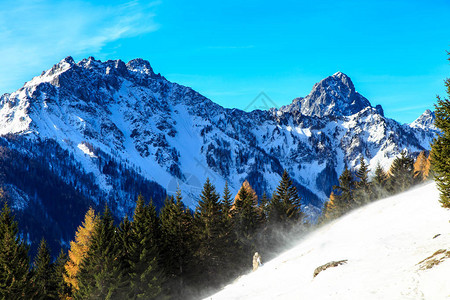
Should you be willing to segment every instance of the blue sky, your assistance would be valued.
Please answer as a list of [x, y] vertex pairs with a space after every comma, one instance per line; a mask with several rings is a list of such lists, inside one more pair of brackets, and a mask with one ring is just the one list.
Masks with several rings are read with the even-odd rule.
[[411, 122], [427, 108], [432, 108], [436, 94], [445, 95], [443, 81], [450, 73], [446, 50], [450, 50], [450, 28], [448, 24], [450, 13], [450, 0], [421, 1], [417, 0], [337, 1], [196, 1], [88, 1], [2, 0], [0, 6], [0, 94], [16, 90], [33, 77], [68, 55], [77, 60], [90, 56], [103, 60], [120, 58], [125, 61], [138, 57], [149, 60], [153, 68], [170, 80], [193, 88], [223, 106], [244, 109], [263, 90], [277, 106], [288, 104], [293, 98], [308, 95], [314, 83], [338, 71], [342, 71], [351, 77], [358, 91], [371, 101], [372, 105], [381, 104], [387, 116], [403, 122]]

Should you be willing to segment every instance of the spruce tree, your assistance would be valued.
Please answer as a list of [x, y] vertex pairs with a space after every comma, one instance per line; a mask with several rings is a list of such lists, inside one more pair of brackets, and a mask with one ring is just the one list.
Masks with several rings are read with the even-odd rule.
[[130, 229], [130, 241], [128, 249], [130, 277], [130, 288], [129, 299], [153, 299], [161, 296], [162, 288], [163, 274], [160, 267], [159, 245], [160, 239], [160, 229], [159, 220], [156, 213], [156, 209], [151, 201], [146, 206], [142, 195], [139, 195]]
[[301, 207], [300, 202], [300, 198], [298, 194], [297, 190], [292, 181], [287, 171], [284, 169], [281, 180], [273, 195], [271, 200], [269, 204], [269, 213], [268, 217], [269, 223], [278, 224], [285, 228], [291, 227], [301, 221], [302, 217]]
[[243, 185], [236, 196], [233, 208], [233, 222], [238, 239], [245, 244], [247, 244], [248, 248], [253, 250], [254, 246], [254, 236], [258, 228], [261, 224], [261, 213], [254, 195], [251, 190], [250, 190]]
[[33, 287], [33, 299], [59, 299], [58, 290], [58, 282], [56, 281], [55, 274], [54, 266], [51, 262], [51, 256], [46, 241], [42, 239], [36, 256], [33, 265], [32, 281]]
[[363, 156], [361, 156], [360, 161], [360, 165], [356, 173], [357, 183], [356, 181], [355, 186], [356, 186], [354, 195], [356, 204], [361, 205], [367, 203], [373, 199], [373, 196], [371, 187], [371, 183], [369, 180], [369, 169], [367, 164], [366, 164]]
[[244, 182], [235, 198], [232, 210], [232, 218], [234, 230], [234, 234], [237, 242], [236, 249], [233, 254], [235, 259], [236, 270], [243, 271], [250, 267], [251, 258], [258, 249], [260, 242], [257, 238], [259, 230], [262, 229], [263, 221], [261, 209], [258, 207], [256, 195], [250, 185]]
[[374, 176], [372, 179], [372, 192], [374, 199], [379, 199], [387, 195], [388, 194], [387, 189], [387, 184], [388, 176], [379, 162], [378, 162], [376, 167], [375, 169]]
[[77, 276], [79, 288], [75, 295], [75, 299], [117, 299], [119, 290], [123, 279], [123, 274], [121, 274], [121, 266], [118, 258], [120, 250], [116, 242], [116, 230], [111, 212], [107, 206], [106, 206], [100, 220], [96, 222], [87, 254], [83, 260]]
[[[434, 172], [436, 184], [440, 193], [440, 201], [442, 205], [447, 208], [450, 208], [450, 100], [446, 98], [442, 98], [438, 96], [437, 101], [435, 113], [436, 116], [435, 125], [441, 131], [434, 140], [432, 146], [432, 168]], [[445, 82], [446, 91], [449, 98], [450, 98], [450, 77]], [[450, 51], [446, 53], [450, 55]]]
[[231, 192], [229, 188], [228, 182], [226, 182], [225, 185], [222, 198], [222, 210], [225, 216], [225, 218], [227, 218], [231, 219], [232, 198], [232, 196]]
[[31, 287], [29, 281], [29, 265], [28, 248], [24, 242], [19, 238], [18, 231], [18, 225], [14, 218], [8, 205], [5, 203], [0, 215], [0, 299], [24, 299], [31, 298]]
[[413, 185], [415, 180], [414, 177], [414, 160], [407, 155], [406, 151], [402, 151], [399, 157], [395, 158], [393, 162], [389, 171], [388, 188], [392, 193], [396, 193], [404, 191], [408, 189]]
[[224, 237], [224, 214], [222, 210], [222, 205], [219, 201], [220, 197], [215, 188], [208, 178], [205, 183], [198, 204], [195, 215], [195, 219], [198, 237], [198, 251], [197, 253], [200, 265], [207, 284], [213, 286], [219, 282], [217, 278], [219, 274], [217, 271], [223, 269], [223, 262], [222, 258], [225, 252], [222, 246]]
[[336, 217], [341, 215], [345, 213], [356, 206], [354, 198], [355, 182], [353, 176], [351, 172], [346, 165], [342, 173], [339, 178], [339, 186], [333, 186], [336, 192], [334, 193], [335, 199], [334, 203], [336, 208], [334, 210]]
[[66, 254], [62, 248], [54, 264], [54, 266], [53, 279], [56, 284], [56, 288], [59, 300], [60, 299], [67, 299], [71, 298], [71, 291], [70, 287], [67, 283], [64, 278], [68, 275], [65, 268], [68, 258]]
[[181, 193], [178, 188], [175, 200], [173, 196], [166, 198], [165, 203], [160, 213], [161, 229], [161, 255], [163, 267], [168, 280], [166, 285], [170, 295], [175, 299], [183, 297], [186, 293], [187, 280], [192, 279], [190, 271], [194, 265], [193, 256], [193, 218], [189, 210], [185, 208], [182, 199]]

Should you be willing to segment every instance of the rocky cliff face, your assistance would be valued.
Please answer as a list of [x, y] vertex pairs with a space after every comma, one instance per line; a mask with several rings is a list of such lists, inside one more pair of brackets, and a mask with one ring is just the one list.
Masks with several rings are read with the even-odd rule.
[[[101, 62], [91, 57], [77, 63], [69, 57], [30, 81], [15, 93], [3, 95], [0, 100], [0, 131], [5, 149], [12, 149], [24, 157], [38, 158], [64, 182], [77, 191], [86, 193], [86, 202], [98, 205], [107, 202], [114, 207], [117, 217], [130, 212], [138, 192], [144, 190], [160, 204], [166, 192], [173, 193], [178, 185], [183, 191], [186, 205], [195, 206], [201, 186], [208, 176], [220, 192], [227, 180], [235, 193], [244, 180], [248, 180], [258, 194], [271, 193], [277, 185], [283, 169], [287, 169], [298, 186], [303, 198], [304, 209], [311, 214], [317, 213], [346, 164], [355, 168], [362, 154], [373, 169], [379, 161], [386, 169], [403, 148], [414, 154], [428, 148], [436, 129], [432, 126], [433, 116], [431, 112], [411, 125], [402, 125], [391, 119], [385, 118], [380, 105], [374, 108], [367, 99], [358, 93], [349, 77], [339, 72], [314, 85], [312, 92], [304, 98], [297, 98], [289, 105], [276, 109], [247, 112], [235, 109], [225, 109], [191, 89], [169, 81], [159, 74], [155, 73], [147, 61], [138, 58], [126, 64], [120, 60]], [[56, 155], [35, 146], [49, 142], [59, 151], [59, 159], [68, 159], [70, 167], [53, 162]], [[77, 181], [78, 173], [90, 175], [93, 181], [89, 184]], [[25, 197], [21, 206], [24, 210], [30, 200]], [[151, 184], [152, 190], [143, 188]], [[33, 146], [34, 152], [27, 150]]]

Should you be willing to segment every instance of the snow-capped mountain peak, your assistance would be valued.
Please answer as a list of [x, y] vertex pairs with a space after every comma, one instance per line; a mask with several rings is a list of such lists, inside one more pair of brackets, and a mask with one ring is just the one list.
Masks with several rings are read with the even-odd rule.
[[418, 117], [415, 121], [414, 121], [409, 125], [413, 128], [430, 129], [432, 129], [437, 130], [434, 124], [435, 118], [435, 113], [429, 109], [426, 109], [424, 113]]
[[341, 72], [336, 72], [336, 73], [322, 80], [314, 85], [310, 94], [303, 98], [297, 98], [289, 105], [282, 107], [280, 110], [288, 112], [300, 112], [302, 115], [320, 117], [330, 116], [339, 117], [352, 115], [362, 110], [367, 107], [371, 107], [370, 102], [356, 91], [353, 83], [349, 76]]

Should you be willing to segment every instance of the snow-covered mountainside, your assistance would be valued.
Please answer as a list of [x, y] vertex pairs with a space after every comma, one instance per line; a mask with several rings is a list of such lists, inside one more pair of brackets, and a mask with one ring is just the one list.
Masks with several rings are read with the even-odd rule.
[[[34, 78], [17, 91], [0, 97], [0, 145], [9, 151], [9, 156], [29, 159], [41, 172], [45, 169], [67, 185], [76, 200], [81, 193], [86, 199], [80, 207], [108, 203], [118, 218], [132, 211], [137, 193], [142, 192], [160, 206], [167, 192], [172, 193], [180, 186], [186, 205], [195, 206], [203, 183], [208, 176], [220, 192], [228, 180], [232, 192], [237, 192], [243, 181], [247, 179], [259, 195], [272, 192], [278, 183], [283, 169], [287, 170], [295, 181], [301, 194], [305, 211], [313, 215], [317, 213], [346, 164], [355, 168], [362, 154], [373, 169], [379, 161], [386, 169], [403, 148], [414, 154], [427, 149], [435, 131], [429, 116], [410, 125], [403, 125], [385, 117], [380, 106], [372, 107], [369, 101], [358, 93], [349, 77], [339, 72], [316, 84], [308, 96], [296, 99], [286, 107], [248, 112], [223, 108], [190, 88], [171, 82], [153, 70], [147, 61], [138, 58], [126, 64], [120, 60], [101, 62], [91, 57], [76, 63], [70, 56]], [[7, 172], [7, 183], [12, 195], [25, 195], [14, 200], [18, 209], [23, 210], [44, 202], [43, 215], [55, 219], [46, 206], [46, 196], [40, 190], [44, 184], [37, 181], [35, 191]], [[10, 168], [17, 171], [30, 169], [28, 165], [23, 167], [12, 164]], [[70, 202], [62, 194], [63, 202]]]
[[[450, 286], [447, 281], [450, 270], [450, 211], [441, 207], [438, 201], [438, 192], [433, 182], [421, 187], [371, 204], [354, 211], [315, 231], [308, 235], [295, 247], [267, 263], [251, 274], [243, 276], [217, 294], [206, 299], [373, 299], [450, 299]], [[344, 260], [341, 264], [323, 270], [314, 277], [316, 268], [333, 261], [338, 262]]]

